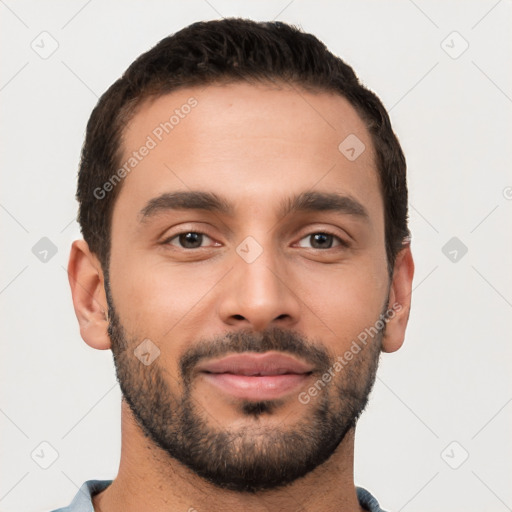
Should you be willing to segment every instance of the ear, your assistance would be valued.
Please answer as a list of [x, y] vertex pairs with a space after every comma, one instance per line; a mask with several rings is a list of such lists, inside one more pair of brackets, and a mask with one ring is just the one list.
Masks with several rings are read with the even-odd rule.
[[98, 258], [91, 252], [85, 240], [75, 240], [72, 245], [68, 266], [68, 275], [74, 308], [80, 327], [80, 333], [84, 341], [93, 348], [101, 350], [109, 349], [112, 345], [108, 334], [107, 305], [103, 274]]
[[414, 272], [414, 265], [410, 245], [398, 252], [395, 262], [390, 290], [388, 308], [389, 315], [382, 342], [382, 352], [393, 352], [399, 349], [402, 345], [404, 341], [406, 328], [408, 322], [411, 304], [412, 283]]

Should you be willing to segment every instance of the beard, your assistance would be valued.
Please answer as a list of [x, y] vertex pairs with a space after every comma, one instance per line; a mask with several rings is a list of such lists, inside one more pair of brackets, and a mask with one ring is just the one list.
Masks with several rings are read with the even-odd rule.
[[259, 401], [239, 399], [233, 406], [251, 425], [229, 429], [222, 428], [214, 416], [208, 413], [194, 397], [196, 366], [200, 361], [233, 353], [277, 351], [303, 359], [315, 367], [314, 375], [319, 379], [334, 366], [337, 356], [325, 349], [321, 343], [312, 343], [299, 333], [274, 326], [262, 332], [244, 331], [230, 332], [219, 337], [200, 340], [185, 351], [178, 361], [179, 381], [156, 359], [146, 367], [134, 354], [134, 350], [141, 342], [143, 338], [127, 334], [114, 307], [107, 276], [104, 277], [109, 313], [109, 332], [117, 377], [123, 396], [143, 434], [166, 454], [218, 488], [244, 493], [254, 493], [281, 488], [306, 475], [328, 460], [349, 431], [354, 428], [359, 417], [365, 408], [375, 380], [385, 326], [318, 392], [318, 396], [307, 404], [297, 400], [295, 409], [301, 412], [301, 419], [293, 424], [283, 422], [265, 426], [265, 417], [275, 416], [281, 405], [289, 402], [290, 398]]

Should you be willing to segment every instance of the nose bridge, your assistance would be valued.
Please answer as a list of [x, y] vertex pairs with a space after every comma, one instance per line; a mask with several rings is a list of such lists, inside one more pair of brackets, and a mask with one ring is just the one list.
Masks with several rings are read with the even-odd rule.
[[233, 268], [230, 274], [230, 284], [225, 288], [220, 312], [224, 322], [231, 323], [240, 322], [251, 324], [245, 326], [258, 330], [263, 330], [276, 320], [290, 324], [298, 321], [299, 305], [296, 298], [290, 288], [290, 283], [286, 283], [288, 276], [284, 266], [280, 260], [279, 248], [274, 245], [271, 236], [267, 233], [259, 236], [260, 242], [253, 236], [248, 236], [236, 247], [233, 256]]
[[270, 304], [280, 293], [281, 286], [277, 269], [280, 265], [278, 264], [276, 252], [269, 240], [263, 247], [254, 237], [249, 237], [237, 247], [237, 253], [239, 260], [236, 264], [236, 270], [240, 275], [246, 289], [246, 296], [258, 302], [266, 302]]

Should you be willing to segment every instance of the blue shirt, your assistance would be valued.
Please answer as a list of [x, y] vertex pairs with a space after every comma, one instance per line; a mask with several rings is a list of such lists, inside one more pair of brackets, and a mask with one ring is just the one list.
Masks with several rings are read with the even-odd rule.
[[[66, 507], [57, 509], [51, 512], [95, 512], [92, 503], [92, 496], [99, 493], [109, 486], [112, 482], [112, 480], [87, 480], [81, 487], [71, 503]], [[377, 500], [366, 490], [360, 487], [356, 487], [357, 495], [360, 505], [370, 512], [386, 512], [381, 509]]]

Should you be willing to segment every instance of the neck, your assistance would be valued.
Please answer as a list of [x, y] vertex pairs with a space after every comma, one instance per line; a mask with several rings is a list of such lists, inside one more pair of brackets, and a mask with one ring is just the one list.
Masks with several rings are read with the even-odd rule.
[[118, 475], [109, 487], [93, 498], [94, 512], [132, 512], [146, 510], [157, 512], [176, 510], [195, 512], [206, 510], [210, 512], [226, 512], [243, 510], [247, 512], [261, 512], [270, 510], [291, 511], [299, 510], [321, 512], [362, 511], [357, 499], [353, 476], [354, 430], [349, 431], [332, 456], [323, 464], [308, 474], [283, 488], [254, 494], [247, 494], [218, 488], [201, 478], [163, 451], [143, 434], [124, 399], [122, 405], [122, 444], [120, 465]]

